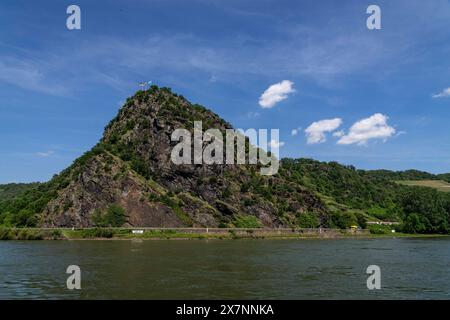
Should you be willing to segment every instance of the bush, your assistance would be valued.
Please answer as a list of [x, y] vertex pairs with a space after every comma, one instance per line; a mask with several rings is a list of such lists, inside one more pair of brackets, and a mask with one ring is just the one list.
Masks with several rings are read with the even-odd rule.
[[333, 213], [331, 217], [332, 221], [332, 223], [336, 226], [341, 229], [346, 229], [353, 225], [357, 225], [357, 219], [355, 215], [351, 212], [344, 212], [342, 213]]
[[425, 233], [427, 230], [427, 225], [429, 224], [428, 220], [424, 217], [414, 213], [408, 215], [403, 222], [401, 226], [401, 231], [405, 233], [413, 233], [411, 234], [420, 233]]
[[232, 194], [231, 190], [227, 187], [227, 188], [223, 190], [222, 195], [223, 198], [229, 198]]
[[82, 230], [81, 236], [84, 238], [112, 238], [114, 235], [114, 231], [110, 229], [99, 228], [96, 228], [92, 229], [86, 229]]
[[105, 218], [105, 220], [107, 225], [113, 227], [119, 227], [123, 225], [126, 221], [125, 214], [125, 210], [121, 207], [117, 205], [113, 205], [108, 208]]
[[99, 227], [104, 227], [105, 225], [105, 220], [103, 216], [101, 211], [98, 209], [96, 209], [92, 215], [91, 219], [94, 225], [94, 226]]
[[367, 219], [363, 214], [359, 213], [357, 215], [356, 213], [357, 222], [360, 227], [364, 229], [367, 227]]
[[8, 228], [0, 228], [0, 240], [11, 240], [10, 235], [10, 229]]
[[392, 232], [392, 228], [394, 227], [387, 225], [370, 225], [369, 228], [368, 228], [371, 234], [391, 234]]
[[44, 236], [41, 231], [37, 230], [23, 229], [0, 228], [0, 240], [41, 240], [45, 237]]
[[100, 210], [96, 209], [92, 215], [91, 219], [95, 227], [121, 227], [126, 221], [125, 210], [121, 207], [115, 204], [113, 204], [108, 208], [106, 213], [104, 215]]
[[43, 234], [39, 231], [34, 230], [22, 229], [16, 233], [16, 239], [19, 240], [41, 240], [44, 238]]
[[302, 228], [317, 228], [320, 226], [320, 222], [318, 216], [313, 213], [303, 213], [302, 215], [301, 213], [297, 219], [297, 225]]
[[247, 198], [247, 200], [246, 198], [243, 202], [243, 205], [247, 207], [254, 205], [257, 203], [256, 200]]
[[236, 216], [234, 221], [233, 222], [234, 226], [238, 228], [258, 228], [262, 227], [262, 225], [259, 219], [254, 216], [248, 215], [247, 216], [239, 215], [240, 216]]
[[63, 234], [61, 230], [57, 229], [51, 231], [51, 235], [52, 239], [57, 240], [63, 238]]

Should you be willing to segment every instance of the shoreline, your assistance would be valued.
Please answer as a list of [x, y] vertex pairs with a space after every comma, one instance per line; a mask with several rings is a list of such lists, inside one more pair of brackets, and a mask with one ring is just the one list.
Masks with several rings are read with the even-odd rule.
[[324, 228], [314, 229], [285, 228], [279, 229], [260, 228], [256, 229], [246, 228], [155, 228], [79, 228], [75, 229], [67, 228], [0, 228], [0, 240], [69, 240], [73, 241], [82, 240], [234, 240], [241, 239], [272, 240], [276, 239], [283, 240], [291, 240], [296, 239], [300, 240], [319, 239], [366, 239], [389, 238], [427, 238], [450, 237], [450, 235], [440, 234], [414, 234], [396, 233], [376, 234], [370, 233], [369, 229], [328, 229]]

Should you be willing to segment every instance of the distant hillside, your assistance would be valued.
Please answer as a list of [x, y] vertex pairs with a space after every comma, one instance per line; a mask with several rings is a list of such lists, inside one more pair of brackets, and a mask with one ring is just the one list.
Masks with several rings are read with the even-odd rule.
[[444, 192], [450, 192], [450, 183], [447, 182], [442, 180], [398, 180], [397, 182], [405, 185], [412, 186], [417, 186], [433, 188], [439, 191]]
[[19, 195], [26, 191], [34, 188], [40, 184], [38, 183], [9, 183], [11, 184], [6, 184], [0, 185], [0, 201], [14, 198]]
[[450, 183], [450, 173], [445, 173], [447, 174], [441, 174], [437, 175], [438, 179], [440, 179], [449, 183]]
[[366, 172], [367, 175], [373, 177], [373, 178], [393, 180], [393, 181], [398, 180], [437, 180], [442, 179], [436, 175], [426, 172], [415, 170], [400, 171], [380, 170], [371, 170]]
[[379, 170], [372, 170], [366, 171], [366, 175], [376, 179], [386, 179], [394, 181], [407, 180], [441, 180], [445, 181], [450, 182], [450, 173], [442, 174], [437, 174], [437, 175], [422, 171], [412, 169], [412, 170], [401, 171]]
[[222, 132], [232, 126], [203, 106], [192, 104], [183, 97], [173, 93], [170, 89], [153, 86], [149, 90], [139, 91], [126, 102], [117, 115], [107, 126], [99, 143], [49, 182], [34, 186], [15, 196], [0, 198], [0, 225], [57, 227], [126, 226], [178, 227], [187, 226], [236, 227], [336, 227], [345, 228], [355, 224], [364, 227], [368, 220], [394, 220], [402, 222], [403, 230], [409, 232], [434, 232], [446, 233], [450, 231], [450, 195], [432, 189], [399, 185], [396, 180], [436, 179], [433, 175], [414, 170], [398, 173], [384, 170], [365, 171], [333, 162], [326, 163], [307, 159], [282, 159], [279, 173], [273, 176], [261, 176], [257, 165], [175, 165], [169, 157], [175, 144], [170, 138], [174, 128], [185, 128], [192, 133], [194, 121], [202, 120], [204, 129], [215, 128]]

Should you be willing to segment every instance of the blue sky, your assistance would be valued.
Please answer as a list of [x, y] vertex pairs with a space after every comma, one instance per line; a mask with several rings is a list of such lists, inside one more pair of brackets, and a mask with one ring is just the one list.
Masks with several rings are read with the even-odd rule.
[[[0, 4], [0, 183], [12, 182], [45, 181], [66, 167], [98, 141], [106, 124], [115, 116], [122, 102], [136, 91], [138, 82], [148, 79], [161, 86], [168, 86], [193, 102], [205, 105], [239, 128], [280, 128], [281, 156], [313, 158], [326, 161], [334, 160], [365, 169], [382, 168], [400, 170], [414, 168], [438, 173], [450, 171], [450, 98], [444, 90], [450, 87], [450, 2], [446, 0], [420, 1], [413, 0], [377, 1], [252, 1], [242, 0], [152, 1], [148, 0], [110, 1], [44, 1], [2, 0]], [[260, 98], [269, 86], [289, 80], [286, 98], [270, 107], [261, 107]], [[81, 7], [81, 30], [66, 29], [66, 9], [71, 3]], [[381, 7], [382, 30], [368, 30], [366, 9], [371, 3]], [[313, 138], [309, 143], [305, 131], [313, 122]], [[320, 131], [329, 124], [329, 131]], [[297, 135], [290, 134], [297, 127]]]

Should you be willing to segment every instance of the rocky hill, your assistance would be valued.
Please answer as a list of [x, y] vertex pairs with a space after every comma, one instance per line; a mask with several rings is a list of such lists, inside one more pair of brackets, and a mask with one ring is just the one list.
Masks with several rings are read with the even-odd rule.
[[[313, 212], [324, 224], [327, 218], [327, 211], [320, 198], [301, 186], [284, 180], [279, 176], [261, 176], [256, 165], [175, 165], [170, 158], [171, 151], [176, 142], [171, 142], [171, 134], [176, 127], [193, 131], [193, 121], [202, 121], [205, 128], [227, 129], [232, 127], [217, 115], [201, 106], [192, 104], [182, 97], [172, 93], [169, 89], [153, 86], [150, 90], [140, 91], [128, 100], [116, 117], [108, 125], [100, 142], [70, 167], [41, 188], [43, 194], [36, 196], [36, 200], [42, 203], [48, 200], [42, 207], [26, 208], [37, 212], [37, 224], [48, 227], [85, 227], [92, 226], [94, 213], [105, 212], [111, 204], [117, 204], [125, 210], [126, 224], [133, 226], [176, 227], [187, 226], [265, 226], [272, 227], [293, 225], [300, 214]], [[264, 187], [278, 185], [284, 188], [274, 188], [272, 194], [265, 194]]]
[[[120, 226], [180, 227], [184, 226], [235, 227], [347, 227], [354, 224], [364, 226], [366, 220], [406, 220], [411, 214], [415, 226], [427, 225], [426, 230], [445, 232], [449, 226], [450, 200], [435, 191], [412, 188], [396, 184], [391, 178], [398, 175], [386, 171], [372, 172], [359, 170], [333, 162], [326, 163], [305, 159], [283, 159], [278, 174], [271, 176], [260, 175], [259, 165], [210, 165], [202, 164], [176, 165], [171, 160], [171, 151], [178, 142], [171, 141], [171, 135], [175, 129], [183, 128], [192, 132], [194, 121], [202, 121], [204, 129], [215, 128], [223, 132], [232, 126], [210, 110], [198, 105], [192, 104], [183, 97], [173, 93], [170, 89], [153, 86], [148, 90], [139, 92], [129, 98], [116, 117], [106, 126], [103, 137], [94, 148], [78, 159], [68, 168], [46, 183], [37, 185], [18, 196], [0, 202], [0, 225], [60, 227], [89, 227], [98, 225], [101, 220], [115, 221]], [[113, 214], [124, 215], [117, 219], [110, 219]]]

